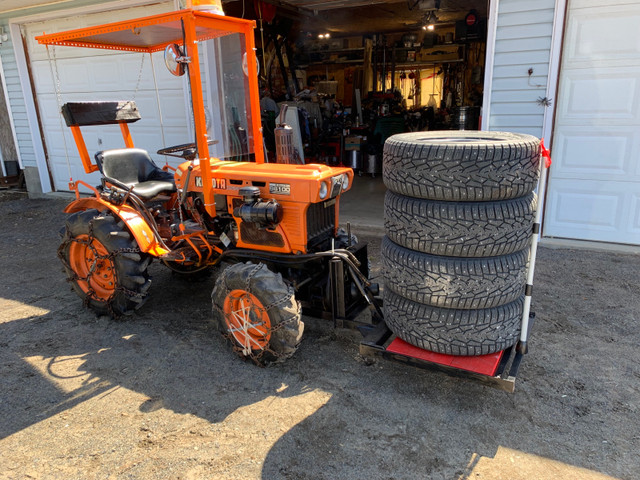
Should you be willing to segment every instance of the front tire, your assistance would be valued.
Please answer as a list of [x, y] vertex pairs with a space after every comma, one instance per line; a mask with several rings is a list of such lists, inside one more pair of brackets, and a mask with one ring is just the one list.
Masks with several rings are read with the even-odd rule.
[[214, 319], [218, 328], [231, 342], [235, 351], [243, 358], [249, 358], [261, 366], [283, 361], [294, 354], [301, 340], [304, 324], [301, 320], [301, 305], [296, 301], [293, 288], [284, 282], [281, 275], [273, 272], [263, 264], [239, 263], [226, 268], [217, 278], [212, 294], [212, 300]]
[[142, 254], [132, 236], [114, 216], [108, 213], [101, 213], [94, 209], [90, 209], [70, 215], [62, 232], [62, 242], [57, 252], [73, 289], [83, 300], [85, 305], [100, 315], [109, 315], [114, 318], [131, 313], [142, 305], [146, 299], [151, 282], [147, 270], [151, 258]]

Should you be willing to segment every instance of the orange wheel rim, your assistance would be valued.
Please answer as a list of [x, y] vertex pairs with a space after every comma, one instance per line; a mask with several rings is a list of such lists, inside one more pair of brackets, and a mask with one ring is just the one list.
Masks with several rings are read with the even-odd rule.
[[251, 350], [263, 350], [269, 343], [271, 332], [271, 326], [267, 311], [262, 304], [259, 299], [252, 294], [244, 290], [237, 289], [230, 292], [225, 299], [224, 308], [225, 321], [229, 332], [234, 338], [243, 348], [244, 353], [250, 353]]
[[116, 288], [115, 267], [113, 261], [109, 256], [109, 252], [101, 242], [94, 238], [90, 240], [88, 235], [80, 235], [70, 244], [69, 255], [70, 266], [77, 276], [77, 285], [86, 293], [92, 293], [95, 298], [105, 301], [109, 299], [113, 294]]

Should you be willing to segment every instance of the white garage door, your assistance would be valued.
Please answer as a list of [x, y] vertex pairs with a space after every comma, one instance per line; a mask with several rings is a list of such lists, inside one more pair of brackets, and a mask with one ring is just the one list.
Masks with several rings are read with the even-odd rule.
[[568, 19], [563, 51], [553, 147], [554, 164], [551, 169], [544, 232], [547, 236], [640, 245], [640, 27], [640, 4], [635, 0], [571, 0], [569, 4]]
[[[140, 53], [126, 53], [71, 47], [55, 47], [55, 57], [60, 80], [62, 102], [83, 101], [136, 100], [142, 119], [129, 126], [136, 146], [148, 150], [159, 165], [164, 165], [165, 159], [154, 154], [160, 147], [191, 142], [192, 138], [189, 127], [187, 108], [182, 79], [169, 74], [166, 70], [161, 52], [154, 54], [154, 64], [160, 92], [164, 129], [161, 128], [149, 55]], [[68, 190], [69, 170], [63, 137], [66, 141], [72, 178], [83, 180], [92, 185], [98, 185], [100, 177], [98, 173], [87, 175], [84, 171], [71, 133], [60, 117], [51, 65], [48, 59], [46, 48], [35, 41], [34, 37], [43, 33], [51, 33], [167, 12], [174, 9], [174, 1], [165, 3], [28, 24], [22, 28], [26, 40], [49, 165], [56, 190]], [[90, 156], [100, 150], [125, 147], [118, 126], [101, 126], [97, 127], [83, 127], [82, 131]]]

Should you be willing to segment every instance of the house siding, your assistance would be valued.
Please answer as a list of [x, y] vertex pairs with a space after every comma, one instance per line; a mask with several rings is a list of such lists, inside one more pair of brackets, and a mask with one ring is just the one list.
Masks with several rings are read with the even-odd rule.
[[[555, 7], [555, 0], [542, 0], [535, 2], [528, 0], [499, 0], [494, 52], [488, 130], [504, 130], [534, 135], [538, 137], [543, 136], [544, 108], [536, 103], [539, 98], [545, 97], [547, 88]], [[533, 75], [528, 75], [528, 69], [533, 69]]]

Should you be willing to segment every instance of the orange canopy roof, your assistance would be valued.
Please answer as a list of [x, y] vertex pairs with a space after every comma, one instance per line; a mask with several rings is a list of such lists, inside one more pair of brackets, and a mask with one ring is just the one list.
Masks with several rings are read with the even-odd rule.
[[236, 18], [223, 16], [188, 9], [179, 11], [130, 20], [39, 36], [35, 39], [41, 44], [71, 46], [141, 52], [153, 52], [163, 50], [168, 44], [175, 43], [182, 44], [182, 20], [189, 15], [195, 20], [196, 36], [198, 40], [205, 40], [219, 37], [234, 33], [246, 33], [255, 27], [255, 22]]

